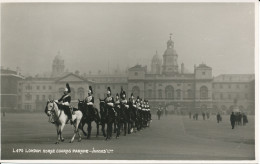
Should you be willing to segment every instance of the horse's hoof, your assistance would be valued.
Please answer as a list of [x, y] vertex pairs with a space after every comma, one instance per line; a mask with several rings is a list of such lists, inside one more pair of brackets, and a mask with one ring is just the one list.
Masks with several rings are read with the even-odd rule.
[[71, 143], [73, 143], [73, 141], [68, 142]]
[[79, 141], [77, 142], [81, 142], [81, 138], [77, 140]]
[[59, 144], [59, 142], [54, 143], [57, 144]]
[[61, 141], [64, 142], [65, 140], [66, 139], [62, 138]]

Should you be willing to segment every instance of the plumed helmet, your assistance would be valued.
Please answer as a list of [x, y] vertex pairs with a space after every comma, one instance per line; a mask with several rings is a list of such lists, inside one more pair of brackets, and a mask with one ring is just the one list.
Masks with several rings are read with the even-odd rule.
[[116, 96], [119, 97], [119, 94], [117, 92]]
[[92, 86], [89, 86], [89, 91], [90, 89], [91, 94], [93, 94]]
[[134, 96], [132, 92], [131, 95], [132, 98]]
[[108, 92], [109, 90], [110, 93], [111, 94], [111, 90], [109, 86], [107, 89]]
[[68, 83], [66, 83], [65, 91], [69, 93], [71, 92], [71, 91], [70, 87]]
[[123, 95], [126, 95], [125, 90], [124, 92], [123, 87], [121, 87], [121, 90], [120, 97], [123, 98]]

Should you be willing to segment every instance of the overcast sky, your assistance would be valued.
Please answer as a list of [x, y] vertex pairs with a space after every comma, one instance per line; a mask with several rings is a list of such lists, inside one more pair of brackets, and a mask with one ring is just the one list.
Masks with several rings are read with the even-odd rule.
[[166, 43], [169, 38], [169, 34], [173, 32], [173, 39], [178, 56], [178, 61], [179, 65], [183, 62], [188, 70], [193, 73], [194, 64], [205, 63], [213, 68], [213, 72], [214, 76], [225, 73], [240, 73], [245, 74], [254, 72], [254, 3], [134, 3], [44, 3], [29, 4], [22, 3], [18, 4], [2, 4], [1, 17], [2, 21], [1, 30], [2, 40], [1, 65], [8, 68], [15, 69], [17, 65], [22, 69], [22, 73], [34, 75], [38, 73], [47, 72], [51, 71], [52, 61], [59, 51], [65, 61], [66, 67], [70, 71], [78, 70], [82, 73], [91, 71], [95, 74], [98, 70], [107, 71], [109, 66], [110, 70], [118, 66], [122, 68], [134, 66], [137, 63], [150, 66], [151, 59], [157, 50], [161, 58], [166, 48]]

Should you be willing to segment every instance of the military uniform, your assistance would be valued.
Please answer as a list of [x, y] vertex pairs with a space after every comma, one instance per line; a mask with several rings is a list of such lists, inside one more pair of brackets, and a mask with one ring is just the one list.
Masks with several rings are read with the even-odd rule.
[[70, 109], [71, 96], [69, 94], [70, 92], [70, 88], [68, 83], [67, 82], [64, 94], [58, 101], [59, 103], [59, 108], [64, 110], [65, 114], [69, 115], [68, 116], [69, 121], [70, 120], [72, 119], [72, 115]]
[[111, 95], [110, 93], [109, 95], [107, 95], [106, 99], [105, 97], [105, 102], [109, 110], [113, 110], [115, 113], [113, 106], [114, 108], [114, 99]]

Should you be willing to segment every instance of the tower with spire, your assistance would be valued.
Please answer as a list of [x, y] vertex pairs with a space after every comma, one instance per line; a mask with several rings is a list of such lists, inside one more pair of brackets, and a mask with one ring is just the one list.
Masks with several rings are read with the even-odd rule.
[[161, 69], [162, 63], [161, 59], [160, 59], [158, 54], [156, 50], [156, 54], [153, 56], [151, 64], [151, 73], [154, 74], [160, 74], [161, 73]]
[[178, 55], [174, 48], [174, 42], [172, 40], [172, 34], [170, 34], [170, 38], [167, 43], [167, 48], [164, 53], [163, 56], [163, 60], [162, 73], [165, 74], [171, 75], [179, 73], [178, 70], [178, 65], [177, 58], [178, 60]]
[[65, 66], [64, 61], [61, 56], [60, 53], [60, 51], [58, 51], [58, 55], [56, 55], [53, 61], [52, 68], [52, 72], [51, 76], [54, 77], [56, 77], [62, 74], [63, 73], [64, 73]]

